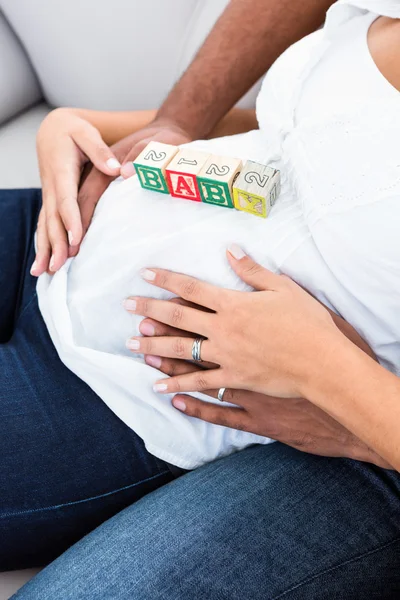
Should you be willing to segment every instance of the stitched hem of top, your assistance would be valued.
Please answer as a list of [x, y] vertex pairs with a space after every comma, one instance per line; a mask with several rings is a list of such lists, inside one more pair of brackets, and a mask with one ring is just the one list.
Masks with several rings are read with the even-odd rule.
[[166, 470], [146, 479], [140, 481], [106, 493], [83, 499], [62, 504], [19, 511], [0, 514], [0, 520], [5, 518], [34, 513], [55, 510], [88, 502], [104, 498], [120, 492], [122, 492], [153, 480], [170, 473], [168, 469]]
[[198, 468], [203, 465], [214, 461], [221, 457], [218, 456], [211, 460], [200, 463], [194, 464], [178, 457], [164, 450], [160, 450], [160, 448], [151, 444], [145, 443], [145, 445], [148, 452], [157, 458], [165, 462], [182, 469], [189, 471]]
[[288, 594], [308, 584], [322, 576], [339, 569], [347, 565], [357, 562], [357, 561], [374, 554], [399, 542], [400, 542], [400, 537], [396, 537], [395, 539], [390, 541], [375, 548], [353, 557], [313, 575], [310, 576], [304, 580], [294, 585], [290, 588], [279, 594], [271, 600], [279, 600], [284, 597]]

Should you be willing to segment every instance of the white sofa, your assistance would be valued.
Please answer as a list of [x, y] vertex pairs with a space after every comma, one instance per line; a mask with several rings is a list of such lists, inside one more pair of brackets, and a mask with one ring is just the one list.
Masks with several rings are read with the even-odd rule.
[[[84, 0], [70, 0], [63, 2], [56, 0], [0, 0], [0, 189], [9, 188], [38, 187], [40, 183], [35, 152], [35, 136], [42, 119], [54, 106], [75, 106], [108, 110], [130, 110], [152, 108], [159, 106], [175, 81], [187, 66], [215, 21], [230, 0]], [[8, 599], [36, 571], [31, 570], [0, 574], [0, 600]], [[254, 106], [257, 85], [240, 104], [246, 107]]]

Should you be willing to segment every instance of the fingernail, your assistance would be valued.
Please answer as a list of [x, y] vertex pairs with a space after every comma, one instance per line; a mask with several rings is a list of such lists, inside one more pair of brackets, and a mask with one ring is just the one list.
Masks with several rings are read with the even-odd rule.
[[55, 260], [53, 256], [50, 261], [49, 266], [50, 270], [54, 270], [54, 266]]
[[123, 305], [126, 310], [131, 311], [135, 311], [137, 306], [137, 304], [136, 300], [130, 298], [123, 300]]
[[73, 245], [74, 238], [73, 237], [72, 231], [68, 231], [68, 237], [69, 245]]
[[148, 269], [142, 269], [140, 273], [143, 278], [144, 279], [148, 281], [154, 281], [154, 280], [156, 276], [155, 272]]
[[185, 402], [179, 399], [174, 398], [172, 402], [173, 406], [177, 409], [181, 411], [186, 411], [186, 407], [187, 409]]
[[30, 272], [33, 276], [37, 268], [37, 262], [36, 259], [32, 265]]
[[162, 360], [161, 358], [157, 356], [147, 355], [145, 358], [146, 365], [147, 364], [158, 369], [161, 367]]
[[135, 174], [135, 170], [134, 166], [132, 162], [127, 162], [129, 163], [124, 164], [121, 169], [121, 175], [126, 178], [128, 178], [134, 175]]
[[231, 255], [236, 259], [239, 260], [246, 256], [245, 252], [236, 244], [233, 244], [229, 246], [228, 250]]
[[140, 349], [140, 344], [139, 340], [133, 339], [128, 339], [126, 342], [126, 347], [131, 350], [136, 350]]
[[168, 388], [169, 387], [165, 384], [160, 383], [158, 384], [154, 384], [153, 389], [153, 391], [157, 393], [158, 392], [163, 392], [167, 390]]
[[155, 330], [154, 326], [149, 323], [145, 322], [142, 322], [139, 327], [139, 329], [142, 335], [149, 336], [154, 336], [155, 332]]
[[117, 169], [121, 168], [121, 164], [119, 162], [116, 158], [109, 158], [106, 163], [109, 168], [112, 169]]

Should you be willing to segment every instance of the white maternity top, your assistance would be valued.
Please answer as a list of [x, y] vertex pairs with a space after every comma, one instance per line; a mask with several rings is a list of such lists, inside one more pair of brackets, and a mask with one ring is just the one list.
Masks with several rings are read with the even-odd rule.
[[172, 408], [171, 398], [155, 394], [151, 385], [162, 375], [125, 349], [125, 339], [138, 332], [139, 317], [128, 315], [120, 303], [127, 296], [139, 294], [168, 299], [171, 295], [144, 282], [139, 274], [140, 268], [156, 266], [187, 273], [224, 287], [247, 289], [228, 267], [224, 249], [234, 241], [265, 266], [286, 273], [350, 322], [372, 347], [383, 365], [400, 375], [400, 145], [400, 96], [376, 67], [368, 50], [367, 31], [378, 14], [400, 17], [400, 2], [361, 0], [357, 2], [338, 2], [329, 12], [325, 28], [300, 41], [283, 54], [266, 76], [257, 103], [260, 131], [192, 144], [201, 150], [274, 164], [282, 172], [283, 192], [267, 220], [241, 212], [172, 198], [141, 189], [136, 177], [110, 186], [100, 201], [79, 254], [52, 277], [44, 275], [37, 282], [40, 308], [62, 362], [85, 381], [127, 425], [140, 434], [151, 454], [188, 470], [254, 443], [267, 443], [272, 440], [192, 419]]

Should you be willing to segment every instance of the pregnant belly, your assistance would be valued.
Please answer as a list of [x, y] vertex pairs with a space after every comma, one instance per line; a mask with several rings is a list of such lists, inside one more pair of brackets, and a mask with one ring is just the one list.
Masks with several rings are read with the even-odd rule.
[[266, 220], [231, 209], [221, 208], [164, 196], [143, 190], [135, 177], [125, 182], [113, 184], [99, 202], [93, 221], [78, 256], [73, 260], [69, 270], [67, 298], [76, 344], [112, 353], [132, 356], [125, 348], [126, 338], [138, 332], [139, 317], [128, 315], [122, 306], [123, 299], [132, 295], [146, 295], [158, 298], [168, 298], [173, 295], [147, 284], [140, 276], [140, 270], [145, 267], [159, 267], [185, 273], [220, 286], [240, 290], [247, 289], [229, 267], [225, 256], [226, 248], [234, 242], [239, 244], [260, 263], [273, 270], [279, 270], [280, 264], [309, 236], [296, 203], [284, 198]]

